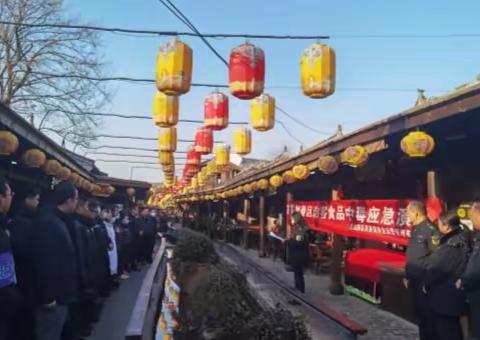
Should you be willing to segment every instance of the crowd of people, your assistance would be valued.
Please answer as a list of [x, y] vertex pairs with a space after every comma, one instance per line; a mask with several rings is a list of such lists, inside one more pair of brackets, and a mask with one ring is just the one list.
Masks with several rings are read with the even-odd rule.
[[5, 178], [0, 177], [0, 307], [0, 340], [76, 340], [86, 337], [91, 333], [93, 323], [99, 320], [102, 303], [121, 282], [129, 278], [129, 272], [139, 270], [144, 265], [151, 263], [157, 232], [166, 232], [165, 220], [154, 210], [135, 207], [121, 211], [118, 206], [102, 205], [94, 199], [81, 197], [73, 184], [67, 181], [58, 183], [52, 190], [44, 194], [32, 187], [15, 194]]
[[405, 285], [410, 291], [418, 322], [420, 340], [461, 340], [465, 338], [461, 321], [461, 317], [468, 316], [471, 339], [480, 339], [480, 202], [474, 202], [471, 207], [470, 216], [473, 227], [473, 231], [463, 225], [455, 210], [442, 213], [439, 217], [436, 226], [428, 219], [425, 205], [419, 201], [412, 201], [407, 208], [407, 216], [412, 226], [412, 235], [407, 248], [406, 255], [407, 259]]

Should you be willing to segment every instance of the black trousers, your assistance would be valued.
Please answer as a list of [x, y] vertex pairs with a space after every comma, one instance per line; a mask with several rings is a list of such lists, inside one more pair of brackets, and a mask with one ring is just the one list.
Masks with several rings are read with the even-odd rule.
[[437, 340], [463, 340], [462, 327], [461, 328], [460, 318], [457, 316], [445, 316], [436, 314], [435, 317], [435, 331]]
[[417, 324], [419, 328], [419, 334], [420, 340], [437, 340], [437, 337], [435, 335], [435, 319], [433, 311], [431, 310], [427, 295], [423, 293], [422, 289], [423, 285], [423, 281], [411, 280], [409, 282], [409, 288], [413, 302], [413, 305], [417, 320]]
[[300, 291], [300, 292], [305, 293], [305, 287], [304, 276], [303, 267], [301, 266], [295, 266], [294, 268], [293, 266], [295, 288]]
[[471, 338], [480, 340], [480, 307], [478, 304], [472, 303], [470, 305], [470, 319], [471, 329], [472, 331]]

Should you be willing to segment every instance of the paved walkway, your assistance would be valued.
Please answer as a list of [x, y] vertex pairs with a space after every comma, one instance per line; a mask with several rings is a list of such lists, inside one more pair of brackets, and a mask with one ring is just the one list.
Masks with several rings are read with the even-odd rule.
[[138, 293], [142, 284], [144, 277], [148, 270], [149, 266], [148, 265], [143, 267], [140, 272], [130, 272], [130, 278], [122, 281], [118, 290], [112, 292], [110, 297], [106, 299], [100, 316], [100, 320], [94, 327], [93, 335], [87, 339], [90, 340], [123, 340], [125, 337], [125, 331], [137, 298]]
[[[305, 275], [306, 289], [306, 296], [313, 301], [320, 299], [334, 309], [344, 314], [353, 320], [368, 328], [368, 333], [359, 339], [363, 340], [418, 340], [417, 329], [415, 325], [407, 321], [366, 302], [354, 297], [347, 295], [335, 296], [328, 294], [329, 277], [324, 275], [314, 275], [308, 271]], [[293, 287], [293, 273], [286, 272], [284, 263], [280, 260], [275, 261], [271, 258], [259, 258], [256, 250], [247, 250], [234, 246], [240, 253], [255, 261], [265, 269], [269, 271]], [[334, 339], [333, 335], [319, 334], [322, 331], [314, 328], [312, 334], [315, 339]], [[298, 307], [288, 307], [292, 308], [298, 312]], [[310, 315], [305, 315], [308, 322]]]

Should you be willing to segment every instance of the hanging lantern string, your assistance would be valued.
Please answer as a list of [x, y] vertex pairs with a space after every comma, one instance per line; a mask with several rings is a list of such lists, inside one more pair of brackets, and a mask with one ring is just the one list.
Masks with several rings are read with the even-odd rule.
[[[148, 140], [157, 141], [158, 139], [157, 138], [149, 137], [134, 136], [120, 135], [115, 135], [103, 134], [93, 135], [83, 134], [76, 132], [70, 131], [72, 132], [67, 132], [71, 135], [77, 136], [77, 137], [94, 139], [99, 138], [125, 139]], [[63, 135], [58, 131], [54, 129], [48, 128], [43, 128], [43, 130], [47, 130], [55, 133], [61, 136]], [[196, 142], [194, 140], [184, 139], [178, 139], [177, 142], [183, 142], [192, 143]], [[225, 143], [222, 141], [214, 141], [214, 143], [219, 143], [217, 144]]]

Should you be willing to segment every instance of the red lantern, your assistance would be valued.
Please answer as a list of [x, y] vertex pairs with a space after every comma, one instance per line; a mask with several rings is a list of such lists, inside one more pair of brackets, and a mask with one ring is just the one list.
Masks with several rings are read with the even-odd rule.
[[212, 152], [213, 144], [213, 134], [211, 129], [204, 127], [202, 127], [197, 130], [195, 138], [195, 151], [203, 155], [204, 155], [208, 154]]
[[256, 97], [262, 93], [264, 88], [265, 70], [265, 56], [263, 50], [249, 43], [245, 43], [238, 46], [233, 49], [230, 55], [229, 74], [229, 84], [232, 95], [241, 99], [251, 99]]
[[195, 147], [193, 146], [187, 150], [186, 159], [186, 164], [188, 165], [192, 165], [199, 166], [201, 162], [201, 155], [199, 152], [195, 151]]
[[205, 98], [204, 105], [204, 119], [205, 127], [209, 128], [213, 130], [220, 130], [224, 129], [228, 126], [229, 114], [229, 104], [228, 97], [224, 94], [217, 91], [210, 94]]

